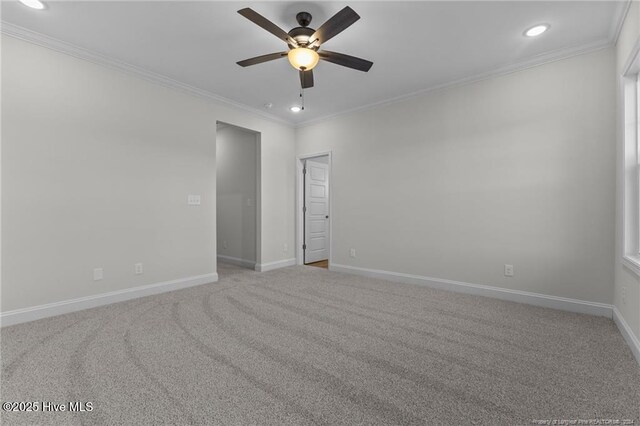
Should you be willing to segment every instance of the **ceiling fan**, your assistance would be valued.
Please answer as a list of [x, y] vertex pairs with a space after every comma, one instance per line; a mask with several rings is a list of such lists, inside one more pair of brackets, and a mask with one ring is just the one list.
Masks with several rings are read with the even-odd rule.
[[313, 87], [314, 83], [313, 70], [320, 59], [350, 68], [365, 72], [369, 71], [374, 62], [344, 54], [320, 49], [321, 45], [343, 31], [361, 18], [354, 10], [347, 6], [332, 17], [316, 30], [308, 27], [312, 19], [311, 13], [301, 12], [296, 15], [296, 20], [300, 26], [286, 32], [264, 17], [250, 8], [240, 9], [238, 13], [274, 35], [287, 43], [289, 47], [288, 51], [263, 55], [237, 62], [240, 66], [245, 67], [282, 58], [286, 56], [293, 67], [299, 71], [302, 89]]

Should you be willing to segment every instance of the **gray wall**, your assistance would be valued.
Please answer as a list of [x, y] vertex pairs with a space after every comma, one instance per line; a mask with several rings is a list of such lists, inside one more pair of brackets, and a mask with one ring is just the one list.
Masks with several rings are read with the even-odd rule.
[[256, 187], [257, 149], [258, 135], [254, 132], [227, 125], [219, 125], [216, 142], [217, 172], [217, 240], [218, 254], [237, 259], [255, 263], [256, 259]]
[[[336, 264], [474, 283], [603, 303], [612, 303], [614, 231], [615, 149], [615, 91], [614, 50], [610, 48], [471, 84], [441, 90], [313, 124], [297, 129], [297, 155], [305, 155], [333, 150], [333, 240], [332, 261]], [[504, 277], [504, 264], [514, 264], [515, 277]], [[349, 257], [349, 248], [356, 248], [357, 258]]]
[[[2, 312], [216, 271], [215, 122], [222, 121], [261, 132], [260, 168], [261, 184], [256, 197], [263, 200], [258, 231], [262, 264], [293, 258], [295, 154], [303, 155], [333, 150], [334, 263], [491, 285], [605, 303], [613, 303], [614, 204], [615, 62], [612, 48], [468, 85], [447, 89], [321, 122], [297, 130], [231, 107], [195, 97], [4, 35], [2, 39]], [[616, 262], [616, 304], [638, 336], [640, 329], [638, 280]], [[638, 30], [638, 7], [634, 3], [618, 47], [618, 62]], [[201, 207], [186, 206], [186, 195], [195, 193], [203, 196]], [[106, 279], [94, 283], [90, 275], [94, 267], [104, 267]], [[618, 289], [623, 282], [628, 288], [630, 303], [622, 304]], [[502, 276], [505, 262], [516, 266], [513, 279]], [[144, 262], [145, 274], [133, 275], [133, 263]], [[357, 248], [357, 258], [348, 257], [351, 248]]]
[[[268, 263], [292, 258], [293, 254], [283, 251], [284, 243], [293, 248], [294, 234], [295, 149], [293, 128], [241, 110], [151, 83], [136, 77], [3, 35], [2, 51], [2, 312], [216, 272], [216, 121], [222, 121], [261, 132], [261, 196], [263, 200], [260, 227], [263, 231], [260, 261]], [[188, 194], [201, 194], [202, 203], [200, 207], [186, 205]], [[104, 281], [92, 281], [92, 270], [97, 267], [104, 268]], [[134, 263], [144, 263], [144, 275], [134, 275]]]

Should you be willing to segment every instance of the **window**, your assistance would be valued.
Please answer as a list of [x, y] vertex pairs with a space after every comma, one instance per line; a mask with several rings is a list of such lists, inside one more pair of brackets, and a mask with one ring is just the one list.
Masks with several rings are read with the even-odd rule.
[[624, 143], [623, 186], [623, 262], [625, 266], [640, 276], [640, 145], [637, 138], [640, 133], [640, 51], [636, 51], [621, 79], [623, 107]]

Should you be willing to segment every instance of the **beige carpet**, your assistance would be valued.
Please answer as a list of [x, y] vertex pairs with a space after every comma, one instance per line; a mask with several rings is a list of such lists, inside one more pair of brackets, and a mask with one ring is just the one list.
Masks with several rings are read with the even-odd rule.
[[612, 320], [336, 273], [313, 267], [294, 267], [260, 274], [232, 266], [219, 265], [220, 282], [2, 329], [2, 401], [92, 402], [92, 412], [77, 412], [2, 413], [2, 424], [227, 424], [231, 425], [376, 424], [532, 424], [532, 420], [633, 420], [640, 425], [640, 369]]

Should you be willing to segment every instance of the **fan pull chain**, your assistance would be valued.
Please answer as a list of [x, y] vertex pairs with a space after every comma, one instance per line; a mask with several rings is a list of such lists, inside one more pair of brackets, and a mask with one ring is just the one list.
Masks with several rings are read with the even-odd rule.
[[301, 110], [304, 111], [304, 89], [301, 88], [300, 94], [301, 102]]

